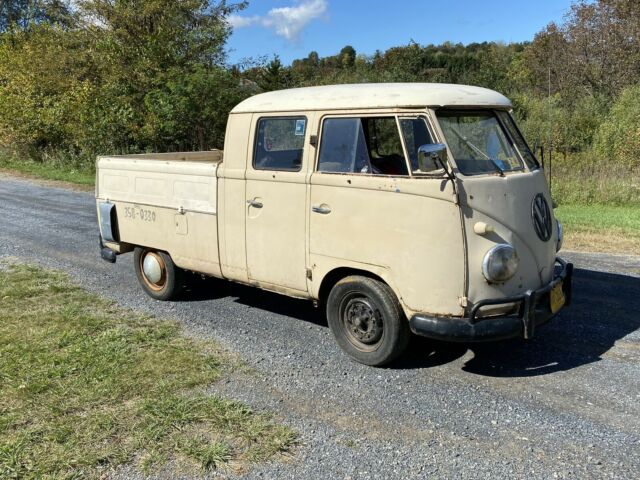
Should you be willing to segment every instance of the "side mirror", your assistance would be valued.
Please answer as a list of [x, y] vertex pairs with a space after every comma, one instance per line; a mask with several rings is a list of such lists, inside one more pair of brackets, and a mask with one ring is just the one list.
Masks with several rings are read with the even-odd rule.
[[441, 143], [436, 143], [432, 144], [427, 144], [421, 145], [418, 149], [418, 165], [420, 172], [425, 173], [431, 172], [442, 169], [447, 171], [446, 166], [447, 150], [445, 145]]

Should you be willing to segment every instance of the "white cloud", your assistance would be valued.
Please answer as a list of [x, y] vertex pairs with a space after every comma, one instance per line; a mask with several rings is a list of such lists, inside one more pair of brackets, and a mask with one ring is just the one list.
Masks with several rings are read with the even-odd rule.
[[227, 17], [227, 20], [233, 28], [238, 28], [247, 27], [256, 24], [260, 22], [261, 18], [257, 16], [249, 17], [244, 17], [232, 14]]
[[244, 17], [237, 15], [229, 15], [228, 20], [233, 28], [241, 28], [256, 25], [274, 29], [276, 34], [288, 40], [297, 41], [300, 33], [308, 23], [324, 14], [327, 9], [327, 0], [303, 0], [296, 5], [289, 7], [273, 8], [263, 16], [256, 16]]

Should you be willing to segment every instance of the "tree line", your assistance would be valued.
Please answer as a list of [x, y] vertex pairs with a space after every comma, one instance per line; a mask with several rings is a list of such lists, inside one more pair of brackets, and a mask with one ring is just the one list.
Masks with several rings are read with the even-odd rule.
[[547, 147], [587, 169], [604, 162], [636, 171], [640, 168], [640, 17], [640, 3], [635, 0], [575, 1], [561, 24], [550, 23], [529, 42], [422, 45], [415, 42], [370, 54], [359, 53], [350, 45], [333, 55], [322, 57], [315, 52], [284, 66], [278, 57], [242, 65], [228, 65], [225, 48], [231, 29], [225, 18], [245, 7], [247, 2], [200, 0], [0, 0], [0, 147], [32, 158], [70, 162], [90, 168], [96, 154], [222, 148], [227, 112], [242, 99], [262, 91], [310, 85], [367, 82], [441, 82], [471, 84], [494, 89], [510, 97], [529, 143]]

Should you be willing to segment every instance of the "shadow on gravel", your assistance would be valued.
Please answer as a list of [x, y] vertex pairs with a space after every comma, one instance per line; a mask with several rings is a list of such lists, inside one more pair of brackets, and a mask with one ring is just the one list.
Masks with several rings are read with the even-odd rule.
[[[475, 356], [464, 364], [463, 370], [474, 374], [499, 377], [521, 377], [542, 375], [570, 369], [596, 361], [620, 339], [640, 328], [640, 278], [576, 268], [574, 272], [574, 296], [572, 305], [548, 323], [538, 329], [534, 338], [529, 341], [518, 339], [507, 341], [476, 344], [462, 344], [438, 342], [419, 337], [412, 338], [411, 346], [406, 354], [389, 367], [396, 369], [409, 369], [434, 367], [452, 362], [471, 351]], [[321, 326], [327, 326], [323, 309], [315, 308], [310, 301], [296, 299], [251, 287], [215, 279], [192, 281], [192, 286], [183, 296], [183, 301], [189, 302], [206, 301], [226, 297], [234, 298], [237, 303], [250, 307], [294, 318]]]
[[181, 301], [190, 302], [205, 301], [228, 297], [235, 298], [235, 302], [249, 307], [267, 311], [322, 326], [327, 326], [327, 322], [322, 309], [314, 307], [311, 301], [298, 299], [248, 286], [213, 278], [197, 279], [191, 283], [191, 287], [182, 294]]
[[435, 342], [424, 339], [416, 339], [407, 355], [394, 364], [393, 368], [423, 368], [443, 364], [461, 357], [470, 349], [475, 356], [464, 364], [463, 370], [474, 374], [499, 377], [522, 377], [542, 375], [567, 370], [600, 360], [602, 355], [613, 347], [616, 341], [640, 328], [640, 278], [581, 269], [575, 269], [573, 303], [547, 324], [539, 328], [534, 339], [527, 341], [519, 339], [508, 341], [478, 344], [456, 344]]
[[219, 299], [230, 296], [233, 285], [231, 282], [226, 281], [211, 277], [207, 277], [203, 278], [198, 275], [187, 272], [186, 285], [178, 300], [182, 302], [199, 302]]

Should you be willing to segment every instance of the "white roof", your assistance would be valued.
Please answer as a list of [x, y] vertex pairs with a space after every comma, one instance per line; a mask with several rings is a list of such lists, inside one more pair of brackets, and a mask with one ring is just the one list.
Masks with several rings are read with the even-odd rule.
[[253, 96], [240, 103], [233, 109], [231, 113], [325, 110], [370, 108], [435, 107], [446, 106], [469, 107], [487, 107], [510, 108], [512, 103], [503, 95], [490, 89], [464, 85], [432, 83], [370, 83], [366, 84], [349, 84], [296, 88], [269, 92]]

